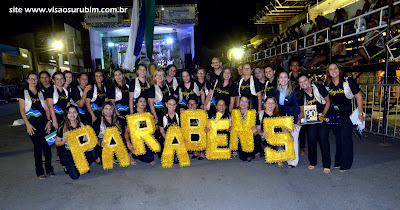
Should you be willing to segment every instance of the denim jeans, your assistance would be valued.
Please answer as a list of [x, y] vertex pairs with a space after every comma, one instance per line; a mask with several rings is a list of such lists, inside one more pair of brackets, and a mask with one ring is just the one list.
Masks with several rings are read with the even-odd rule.
[[[78, 179], [80, 176], [80, 174], [78, 170], [75, 165], [71, 152], [68, 150], [67, 150], [62, 154], [65, 166], [68, 171], [69, 176], [74, 180]], [[85, 152], [85, 155], [90, 167], [90, 165], [98, 158], [98, 157], [97, 153], [93, 150], [91, 151], [89, 151]]]
[[147, 145], [145, 145], [146, 151], [146, 153], [145, 154], [136, 156], [137, 155], [132, 154], [132, 157], [135, 159], [137, 159], [141, 161], [146, 163], [150, 163], [150, 162], [154, 161], [154, 154]]
[[320, 146], [322, 157], [323, 168], [330, 168], [331, 162], [330, 152], [329, 135], [329, 127], [321, 123], [318, 124], [306, 125], [307, 130], [308, 150], [308, 158], [311, 166], [312, 165], [313, 166], [317, 165], [317, 144], [321, 145]]

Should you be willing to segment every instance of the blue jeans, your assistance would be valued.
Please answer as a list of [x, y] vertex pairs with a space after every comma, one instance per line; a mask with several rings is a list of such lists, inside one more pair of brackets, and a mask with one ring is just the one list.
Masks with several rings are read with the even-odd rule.
[[[78, 179], [80, 176], [80, 174], [78, 170], [75, 165], [71, 152], [68, 150], [66, 150], [63, 154], [63, 159], [65, 166], [68, 171], [69, 176], [74, 180]], [[87, 160], [90, 166], [98, 157], [97, 153], [93, 150], [91, 151], [84, 152]]]
[[146, 163], [150, 163], [150, 162], [154, 161], [154, 154], [147, 145], [145, 145], [146, 151], [146, 153], [145, 154], [136, 156], [137, 155], [132, 154], [132, 157], [135, 159], [137, 159], [141, 161]]

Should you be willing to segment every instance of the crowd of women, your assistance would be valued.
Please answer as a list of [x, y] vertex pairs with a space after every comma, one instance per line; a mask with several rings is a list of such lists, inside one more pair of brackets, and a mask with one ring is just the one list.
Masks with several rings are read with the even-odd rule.
[[[25, 88], [19, 95], [20, 112], [26, 124], [27, 131], [34, 145], [34, 153], [36, 173], [40, 179], [55, 175], [51, 160], [51, 149], [45, 138], [50, 132], [56, 132], [57, 159], [72, 179], [77, 179], [80, 175], [75, 166], [68, 144], [68, 139], [64, 133], [88, 125], [92, 126], [99, 140], [96, 147], [85, 152], [88, 162], [101, 164], [102, 140], [106, 128], [112, 126], [117, 127], [125, 141], [131, 160], [131, 165], [136, 165], [136, 160], [155, 165], [155, 154], [146, 145], [146, 154], [137, 156], [133, 154], [135, 149], [130, 142], [130, 136], [125, 117], [129, 114], [149, 112], [153, 115], [156, 126], [155, 137], [163, 148], [168, 127], [180, 124], [180, 114], [189, 109], [204, 109], [207, 113], [210, 120], [218, 117], [231, 120], [230, 114], [233, 109], [239, 109], [244, 122], [248, 110], [253, 109], [257, 111], [256, 123], [252, 130], [254, 137], [255, 147], [253, 152], [243, 152], [239, 144], [239, 150], [232, 152], [232, 157], [238, 156], [241, 160], [249, 162], [258, 157], [264, 156], [264, 147], [270, 147], [276, 150], [285, 150], [284, 146], [268, 145], [268, 133], [263, 131], [263, 119], [280, 116], [293, 116], [294, 129], [290, 132], [295, 150], [295, 159], [286, 162], [288, 168], [295, 168], [299, 161], [299, 154], [304, 155], [305, 139], [308, 143], [309, 170], [313, 170], [317, 164], [317, 144], [321, 148], [323, 172], [330, 173], [331, 159], [329, 136], [329, 129], [333, 129], [336, 136], [336, 150], [334, 166], [344, 172], [351, 168], [353, 159], [352, 124], [349, 117], [352, 112], [351, 99], [356, 97], [359, 113], [362, 113], [362, 96], [357, 83], [342, 72], [339, 65], [335, 63], [328, 65], [325, 85], [313, 83], [310, 77], [299, 72], [300, 60], [293, 59], [289, 64], [290, 72], [283, 71], [279, 72], [272, 66], [252, 68], [251, 64], [241, 65], [238, 69], [238, 79], [234, 78], [233, 68], [224, 67], [218, 58], [213, 58], [211, 65], [215, 71], [207, 75], [205, 69], [199, 67], [193, 76], [190, 71], [184, 69], [178, 74], [176, 66], [170, 64], [165, 70], [157, 70], [151, 76], [145, 65], [138, 64], [136, 79], [129, 81], [121, 70], [114, 70], [112, 84], [106, 85], [104, 71], [98, 70], [91, 75], [84, 73], [77, 74], [74, 80], [70, 72], [57, 72], [50, 76], [46, 71], [39, 74], [32, 72], [27, 75]], [[320, 120], [313, 124], [305, 124], [302, 120], [305, 115], [305, 107], [315, 105]], [[192, 159], [205, 160], [205, 151], [192, 152]], [[282, 169], [285, 164], [281, 162], [276, 165]], [[229, 134], [231, 129], [219, 132]], [[44, 170], [41, 156], [44, 155]], [[363, 116], [359, 115], [359, 120], [364, 121]], [[327, 118], [331, 119], [330, 123], [325, 123]], [[161, 158], [162, 151], [156, 155]], [[80, 141], [85, 142], [85, 138], [81, 137]], [[192, 142], [197, 137], [193, 135]]]

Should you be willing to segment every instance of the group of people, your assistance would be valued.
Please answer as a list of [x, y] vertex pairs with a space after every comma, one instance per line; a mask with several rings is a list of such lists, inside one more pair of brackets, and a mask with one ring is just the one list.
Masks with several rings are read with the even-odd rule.
[[[205, 68], [198, 68], [194, 76], [186, 69], [181, 70], [178, 78], [176, 65], [168, 65], [165, 70], [156, 70], [152, 76], [145, 65], [139, 64], [137, 68], [137, 77], [129, 83], [120, 69], [113, 72], [113, 82], [110, 86], [103, 83], [106, 79], [102, 70], [96, 70], [91, 79], [87, 73], [78, 73], [74, 86], [73, 75], [69, 71], [53, 73], [51, 80], [47, 72], [38, 75], [34, 72], [27, 74], [25, 88], [19, 95], [20, 112], [26, 124], [27, 131], [34, 145], [34, 155], [37, 176], [42, 179], [55, 174], [51, 162], [51, 150], [45, 139], [46, 135], [53, 131], [57, 131], [55, 143], [60, 163], [72, 179], [77, 179], [80, 175], [74, 163], [68, 144], [68, 139], [64, 133], [88, 125], [92, 126], [99, 140], [96, 147], [85, 152], [89, 164], [96, 162], [101, 165], [102, 139], [106, 128], [112, 126], [117, 127], [125, 141], [131, 160], [131, 165], [136, 165], [136, 159], [154, 166], [156, 154], [146, 146], [146, 154], [138, 156], [134, 155], [135, 148], [131, 144], [129, 130], [125, 119], [128, 114], [149, 112], [153, 115], [156, 126], [155, 137], [163, 148], [168, 127], [175, 125], [180, 126], [180, 114], [189, 109], [202, 109], [206, 111], [209, 119], [213, 119], [220, 115], [222, 119], [231, 119], [230, 114], [233, 109], [239, 109], [245, 123], [247, 110], [255, 109], [257, 113], [255, 125], [253, 129], [255, 148], [253, 152], [245, 152], [240, 148], [232, 153], [233, 157], [238, 156], [241, 160], [249, 162], [257, 157], [264, 156], [264, 147], [270, 147], [276, 150], [282, 150], [286, 148], [268, 144], [268, 133], [263, 131], [263, 119], [280, 116], [293, 116], [294, 129], [290, 132], [296, 158], [287, 162], [288, 168], [296, 167], [299, 160], [299, 138], [300, 140], [300, 153], [304, 156], [305, 138], [308, 143], [309, 170], [314, 169], [317, 164], [317, 145], [320, 144], [324, 173], [330, 173], [331, 163], [329, 139], [329, 129], [333, 127], [336, 137], [336, 151], [334, 167], [344, 171], [351, 168], [353, 159], [352, 124], [349, 117], [352, 112], [351, 98], [356, 98], [359, 112], [362, 113], [362, 96], [357, 83], [342, 72], [339, 64], [333, 63], [328, 65], [325, 85], [314, 84], [309, 76], [299, 73], [301, 61], [294, 59], [289, 63], [290, 71], [278, 71], [270, 66], [263, 68], [253, 68], [248, 62], [238, 69], [238, 79], [234, 78], [233, 68], [223, 67], [221, 60], [215, 57], [212, 61], [213, 72], [207, 75]], [[303, 125], [302, 120], [306, 114], [304, 110], [309, 105], [315, 105], [321, 121], [326, 118], [340, 118], [340, 123], [320, 123]], [[205, 151], [192, 152], [192, 158], [202, 160], [206, 158]], [[285, 163], [277, 163], [279, 168], [283, 168]], [[45, 169], [43, 169], [42, 154], [44, 155]], [[229, 134], [231, 128], [221, 132]], [[364, 121], [363, 116], [359, 114], [359, 120]], [[81, 142], [87, 141], [83, 136]], [[162, 151], [156, 155], [161, 157]], [[197, 139], [193, 136], [192, 141]]]

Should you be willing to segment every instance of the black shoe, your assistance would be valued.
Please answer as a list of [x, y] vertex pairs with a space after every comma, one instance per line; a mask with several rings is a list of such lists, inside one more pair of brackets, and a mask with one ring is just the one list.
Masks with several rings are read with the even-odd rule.
[[180, 163], [177, 161], [172, 162], [175, 164], [176, 164]]
[[200, 156], [198, 159], [199, 160], [204, 160], [205, 158]]
[[340, 172], [347, 172], [349, 170], [341, 167], [340, 167]]
[[198, 158], [198, 156], [192, 155], [192, 157], [190, 158], [194, 159]]
[[335, 164], [334, 167], [335, 168], [340, 168], [340, 165]]
[[247, 157], [247, 162], [251, 162], [254, 158], [255, 160], [255, 156], [250, 156], [252, 157]]
[[288, 168], [294, 168], [296, 167], [292, 165], [288, 165]]
[[53, 172], [51, 172], [47, 174], [47, 176], [54, 177], [55, 175], [55, 173]]
[[41, 175], [39, 175], [38, 178], [41, 179], [41, 180], [46, 178], [45, 174]]

